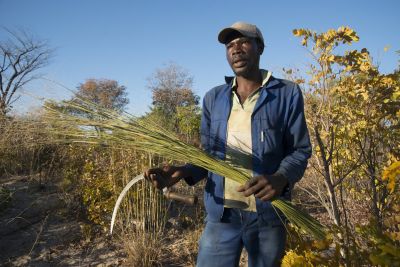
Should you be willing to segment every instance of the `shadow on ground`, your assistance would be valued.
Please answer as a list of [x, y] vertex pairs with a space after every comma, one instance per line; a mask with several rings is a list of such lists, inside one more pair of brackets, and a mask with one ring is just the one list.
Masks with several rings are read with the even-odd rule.
[[121, 248], [116, 246], [108, 237], [99, 237], [86, 240], [81, 231], [82, 224], [74, 215], [74, 211], [68, 210], [62, 198], [60, 193], [55, 185], [43, 185], [28, 177], [15, 176], [8, 179], [0, 180], [2, 188], [6, 190], [12, 196], [7, 204], [0, 209], [0, 266], [36, 266], [40, 267], [51, 266], [120, 266], [124, 261], [125, 257]]

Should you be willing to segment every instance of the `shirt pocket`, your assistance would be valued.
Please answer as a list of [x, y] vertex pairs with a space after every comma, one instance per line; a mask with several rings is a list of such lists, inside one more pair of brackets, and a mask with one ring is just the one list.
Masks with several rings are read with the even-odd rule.
[[263, 149], [263, 154], [274, 154], [279, 155], [282, 153], [283, 149], [283, 130], [280, 128], [265, 128], [261, 130], [261, 134], [260, 139]]

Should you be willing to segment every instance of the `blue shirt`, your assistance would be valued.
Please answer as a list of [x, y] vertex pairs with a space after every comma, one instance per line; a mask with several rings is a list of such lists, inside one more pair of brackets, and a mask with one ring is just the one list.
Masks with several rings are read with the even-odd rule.
[[[304, 103], [301, 90], [297, 84], [286, 80], [276, 78], [272, 76], [267, 84], [260, 89], [260, 96], [255, 106], [251, 117], [252, 137], [252, 150], [253, 176], [268, 174], [280, 173], [286, 177], [289, 184], [282, 194], [283, 198], [290, 199], [291, 191], [295, 183], [301, 179], [307, 166], [307, 162], [312, 150], [304, 114]], [[226, 77], [226, 84], [218, 86], [207, 92], [203, 100], [201, 127], [201, 142], [203, 149], [211, 155], [221, 159], [225, 159], [225, 155], [227, 131], [227, 124], [232, 104], [232, 83], [233, 77]], [[188, 185], [193, 185], [202, 179], [207, 177], [204, 195], [204, 202], [209, 221], [219, 221], [223, 215], [224, 195], [224, 178], [199, 167], [188, 164], [185, 168], [190, 168], [194, 176], [185, 178]], [[256, 200], [257, 213], [267, 221], [273, 223], [280, 223], [281, 220], [269, 201]]]

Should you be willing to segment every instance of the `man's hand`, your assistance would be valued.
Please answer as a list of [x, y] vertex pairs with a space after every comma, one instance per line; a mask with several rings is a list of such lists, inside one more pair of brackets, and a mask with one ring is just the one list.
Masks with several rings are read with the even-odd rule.
[[271, 175], [263, 175], [254, 177], [245, 184], [241, 186], [236, 190], [239, 192], [243, 192], [244, 196], [248, 197], [249, 196], [254, 194], [255, 197], [261, 199], [262, 201], [266, 201], [272, 199], [273, 197], [277, 197], [281, 195], [284, 189], [288, 182], [284, 176], [280, 174], [275, 174]]
[[180, 179], [184, 178], [184, 173], [183, 168], [182, 168], [178, 166], [171, 166], [165, 163], [164, 163], [162, 168], [155, 168], [147, 169], [144, 173], [144, 177], [152, 183], [154, 187], [161, 190], [162, 189], [166, 187], [170, 187], [177, 183]]

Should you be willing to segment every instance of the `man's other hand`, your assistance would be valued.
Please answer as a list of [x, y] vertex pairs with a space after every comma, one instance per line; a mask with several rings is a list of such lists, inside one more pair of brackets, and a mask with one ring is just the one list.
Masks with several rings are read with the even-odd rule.
[[153, 184], [154, 187], [161, 190], [162, 189], [166, 187], [170, 187], [177, 183], [178, 181], [184, 177], [183, 170], [183, 168], [176, 166], [172, 166], [168, 164], [164, 163], [162, 168], [154, 168], [148, 169], [144, 171], [144, 177]]
[[244, 196], [248, 197], [254, 194], [255, 197], [260, 199], [263, 201], [271, 200], [272, 198], [280, 196], [288, 182], [286, 178], [280, 174], [274, 174], [270, 175], [262, 175], [254, 177], [245, 184], [237, 188], [237, 192], [243, 192]]

